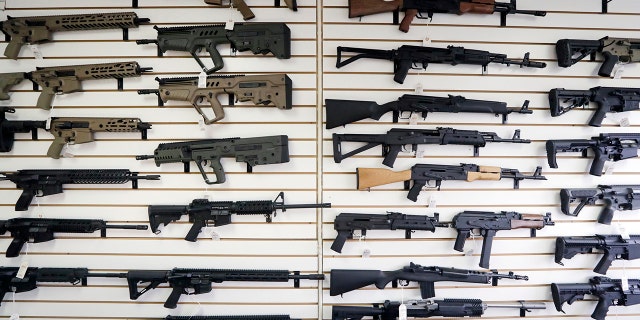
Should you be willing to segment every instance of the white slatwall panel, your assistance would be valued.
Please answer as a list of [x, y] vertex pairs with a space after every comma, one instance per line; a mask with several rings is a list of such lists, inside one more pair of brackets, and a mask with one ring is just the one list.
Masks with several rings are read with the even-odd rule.
[[[565, 308], [567, 316], [557, 312], [552, 305], [549, 282], [587, 282], [600, 255], [578, 255], [561, 266], [553, 263], [554, 237], [618, 232], [620, 222], [633, 234], [640, 230], [640, 221], [634, 212], [616, 213], [612, 227], [595, 223], [601, 206], [586, 207], [577, 219], [560, 213], [558, 189], [568, 187], [590, 187], [599, 184], [632, 184], [640, 174], [637, 158], [617, 163], [613, 174], [596, 177], [585, 174], [591, 161], [570, 153], [558, 155], [559, 170], [547, 167], [544, 143], [549, 138], [586, 138], [601, 132], [638, 132], [640, 113], [627, 113], [631, 126], [619, 127], [620, 116], [606, 118], [601, 129], [585, 126], [594, 109], [575, 110], [559, 118], [550, 118], [546, 94], [550, 88], [584, 89], [600, 85], [640, 87], [640, 65], [626, 66], [623, 79], [604, 79], [595, 74], [601, 62], [583, 61], [568, 69], [558, 68], [553, 45], [560, 38], [597, 39], [604, 36], [637, 37], [640, 3], [633, 0], [613, 0], [606, 15], [599, 14], [600, 0], [518, 1], [519, 10], [548, 10], [547, 17], [509, 16], [506, 28], [498, 27], [499, 16], [436, 15], [430, 24], [417, 19], [406, 35], [391, 24], [391, 13], [348, 20], [345, 0], [298, 1], [298, 13], [274, 7], [271, 0], [248, 0], [259, 22], [287, 22], [292, 32], [292, 58], [286, 61], [244, 52], [232, 54], [228, 46], [219, 46], [225, 65], [220, 74], [287, 73], [294, 83], [294, 109], [256, 108], [244, 102], [225, 108], [226, 119], [202, 129], [198, 116], [188, 103], [172, 102], [158, 109], [155, 95], [137, 95], [136, 90], [157, 87], [154, 77], [195, 76], [199, 67], [187, 53], [169, 52], [159, 59], [154, 45], [136, 46], [133, 41], [157, 36], [150, 25], [130, 30], [130, 41], [122, 41], [119, 30], [55, 33], [52, 42], [38, 46], [46, 59], [37, 61], [26, 47], [17, 61], [0, 59], [1, 72], [30, 71], [36, 67], [135, 60], [154, 72], [124, 80], [124, 91], [118, 92], [113, 80], [88, 81], [82, 84], [86, 92], [55, 96], [53, 116], [137, 117], [154, 124], [146, 142], [134, 134], [96, 134], [96, 143], [71, 146], [74, 158], [51, 160], [43, 154], [53, 139], [42, 131], [38, 141], [32, 141], [29, 134], [19, 134], [13, 152], [0, 154], [3, 171], [36, 168], [127, 168], [147, 174], [162, 174], [162, 181], [140, 181], [140, 190], [131, 190], [129, 184], [96, 186], [69, 185], [63, 194], [40, 198], [27, 213], [14, 213], [13, 206], [20, 193], [9, 182], [0, 185], [0, 209], [6, 217], [97, 218], [116, 223], [146, 224], [148, 204], [185, 204], [206, 194], [212, 200], [272, 199], [283, 190], [288, 203], [332, 202], [334, 208], [321, 210], [292, 210], [278, 215], [270, 225], [258, 216], [233, 216], [233, 224], [214, 229], [220, 240], [212, 240], [213, 228], [206, 228], [194, 244], [182, 240], [190, 225], [185, 218], [168, 225], [159, 236], [146, 231], [109, 230], [106, 240], [93, 235], [66, 234], [51, 242], [30, 245], [28, 259], [31, 266], [56, 267], [86, 267], [94, 271], [121, 272], [131, 269], [168, 269], [174, 267], [284, 269], [328, 273], [333, 268], [395, 270], [411, 262], [477, 270], [481, 239], [468, 240], [464, 250], [474, 250], [469, 256], [452, 250], [455, 231], [417, 232], [407, 241], [402, 231], [371, 231], [365, 241], [348, 241], [341, 255], [329, 249], [336, 234], [331, 223], [339, 212], [429, 214], [438, 211], [445, 222], [462, 210], [513, 210], [525, 213], [551, 213], [556, 225], [539, 231], [537, 238], [529, 238], [526, 230], [503, 231], [495, 238], [490, 267], [528, 275], [530, 281], [503, 280], [498, 287], [448, 282], [436, 283], [437, 298], [478, 298], [497, 303], [522, 299], [547, 302], [547, 310], [536, 310], [528, 315], [535, 319], [589, 319], [596, 302], [583, 300]], [[447, 127], [494, 132], [506, 138], [517, 128], [531, 144], [493, 143], [480, 150], [480, 157], [473, 158], [472, 148], [461, 146], [428, 146], [423, 160], [402, 152], [393, 170], [404, 170], [418, 162], [443, 164], [472, 163], [516, 168], [527, 174], [540, 165], [548, 181], [523, 181], [519, 190], [512, 190], [512, 181], [444, 182], [441, 191], [424, 190], [416, 203], [407, 200], [401, 183], [374, 188], [369, 192], [356, 190], [356, 167], [382, 167], [379, 147], [337, 164], [332, 161], [331, 133], [383, 133], [394, 127], [407, 127], [407, 119], [393, 125], [390, 114], [328, 131], [318, 116], [318, 97], [386, 102], [413, 91], [419, 82], [425, 95], [457, 94], [473, 99], [504, 101], [518, 109], [526, 98], [531, 101], [532, 115], [511, 114], [505, 126], [494, 116], [435, 113], [417, 123], [423, 128]], [[367, 305], [371, 303], [420, 297], [415, 282], [403, 290], [366, 288], [336, 297], [329, 296], [329, 282], [303, 281], [299, 290], [285, 283], [218, 283], [211, 294], [183, 297], [175, 311], [161, 307], [170, 289], [164, 285], [134, 301], [128, 300], [126, 282], [113, 279], [89, 279], [89, 286], [45, 285], [33, 291], [5, 297], [0, 313], [4, 318], [15, 312], [28, 319], [155, 319], [166, 315], [215, 314], [288, 314], [299, 319], [329, 318], [332, 305]], [[244, 165], [224, 158], [227, 183], [207, 188], [196, 171], [184, 175], [181, 164], [156, 167], [152, 161], [134, 161], [134, 155], [151, 153], [158, 143], [193, 139], [288, 134], [292, 161], [286, 164], [259, 166], [247, 174]], [[427, 36], [434, 46], [458, 45], [520, 58], [529, 51], [532, 59], [547, 62], [545, 70], [492, 65], [485, 76], [477, 66], [432, 65], [425, 71], [411, 70], [403, 86], [393, 82], [391, 61], [362, 60], [338, 70], [335, 66], [337, 45], [390, 50], [404, 44], [420, 45]], [[139, 8], [131, 9], [131, 1], [7, 0], [6, 14], [14, 16], [133, 11], [161, 26], [219, 22], [231, 16], [240, 22], [238, 12], [206, 6], [199, 0], [139, 0]], [[12, 90], [10, 101], [0, 101], [0, 106], [14, 106], [18, 111], [10, 119], [43, 120], [49, 113], [33, 107], [38, 96], [26, 81]], [[615, 261], [607, 276], [639, 278], [640, 261]], [[640, 314], [638, 307], [611, 308], [608, 319], [636, 319]], [[519, 319], [515, 310], [486, 310], [485, 319]], [[2, 266], [18, 266], [23, 257], [3, 259]], [[9, 245], [10, 237], [0, 237], [0, 249]], [[372, 252], [369, 258], [360, 257], [366, 248]], [[427, 208], [433, 196], [438, 208]], [[317, 66], [323, 68], [318, 82]], [[211, 66], [207, 55], [200, 56]], [[320, 35], [316, 21], [322, 23]]]

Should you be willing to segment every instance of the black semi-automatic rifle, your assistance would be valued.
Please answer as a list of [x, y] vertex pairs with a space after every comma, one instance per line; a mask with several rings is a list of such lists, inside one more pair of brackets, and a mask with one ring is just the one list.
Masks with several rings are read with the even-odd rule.
[[545, 215], [529, 214], [523, 214], [515, 212], [509, 212], [503, 211], [498, 213], [479, 211], [464, 211], [454, 216], [451, 226], [457, 230], [457, 237], [453, 249], [462, 253], [466, 239], [472, 236], [472, 231], [477, 231], [478, 235], [483, 237], [483, 241], [481, 255], [479, 265], [484, 268], [489, 268], [489, 264], [493, 240], [498, 231], [503, 230], [509, 230], [521, 228], [526, 228], [530, 229], [531, 237], [535, 237], [536, 231], [541, 229], [548, 225], [552, 225], [556, 224], [551, 220], [551, 212]]
[[[485, 146], [487, 142], [531, 143], [529, 139], [520, 139], [520, 131], [518, 128], [511, 139], [500, 138], [495, 132], [481, 132], [473, 130], [458, 130], [453, 128], [439, 127], [434, 130], [424, 129], [408, 129], [394, 128], [390, 130], [385, 134], [341, 134], [333, 133], [332, 137], [333, 143], [333, 157], [335, 162], [339, 163], [343, 160], [377, 146], [381, 144], [382, 148], [383, 164], [389, 167], [392, 167], [399, 153], [405, 145], [411, 145], [411, 151], [416, 152], [418, 145], [422, 144], [457, 145], [466, 145], [473, 146], [474, 157], [479, 156], [479, 148]], [[352, 151], [345, 153], [342, 146], [342, 142], [361, 142], [367, 144]]]
[[581, 152], [583, 157], [587, 157], [587, 153], [590, 148], [594, 154], [594, 159], [591, 165], [589, 173], [596, 176], [601, 176], [605, 162], [610, 161], [616, 162], [638, 156], [638, 149], [640, 146], [640, 133], [601, 133], [599, 136], [591, 137], [591, 139], [555, 140], [548, 140], [546, 143], [546, 148], [548, 164], [552, 168], [558, 168], [556, 157], [556, 152]]
[[10, 41], [3, 54], [10, 59], [17, 59], [20, 51], [24, 44], [35, 44], [44, 43], [50, 41], [52, 33], [59, 31], [75, 31], [105, 29], [123, 29], [123, 40], [128, 40], [128, 28], [136, 28], [140, 25], [151, 21], [147, 18], [139, 18], [135, 12], [119, 12], [117, 13], [102, 13], [67, 15], [43, 16], [17, 17], [7, 17], [7, 20], [0, 22], [0, 28], [6, 37], [5, 41]]
[[[597, 276], [589, 279], [589, 283], [551, 283], [551, 290], [554, 303], [556, 310], [564, 313], [562, 306], [566, 301], [569, 305], [578, 300], [584, 300], [584, 295], [592, 295], [598, 297], [598, 302], [594, 311], [591, 315], [592, 318], [598, 320], [605, 320], [610, 306], [628, 306], [635, 305], [640, 303], [640, 279], [614, 279]], [[628, 290], [623, 287], [622, 281], [628, 281]]]
[[440, 300], [427, 299], [423, 300], [411, 300], [402, 302], [396, 301], [394, 302], [387, 300], [381, 305], [374, 303], [372, 307], [354, 306], [332, 306], [332, 320], [360, 320], [366, 317], [371, 317], [376, 320], [395, 320], [399, 319], [399, 307], [403, 304], [407, 307], [406, 316], [414, 318], [447, 317], [453, 318], [466, 317], [481, 317], [487, 308], [507, 308], [520, 309], [520, 317], [525, 317], [526, 313], [534, 309], [546, 309], [545, 303], [535, 303], [523, 301], [519, 301], [513, 304], [488, 304], [479, 299], [446, 299]]
[[[541, 171], [541, 167], [537, 167], [533, 175], [523, 175], [516, 169], [503, 168], [491, 166], [482, 166], [474, 164], [448, 165], [428, 164], [416, 164], [411, 169], [395, 172], [388, 169], [374, 168], [356, 168], [357, 184], [357, 190], [366, 190], [372, 187], [398, 182], [404, 182], [404, 189], [409, 191], [407, 198], [415, 202], [422, 188], [426, 186], [439, 189], [443, 180], [458, 180], [470, 182], [478, 180], [500, 180], [503, 178], [509, 178], [514, 180], [514, 189], [518, 189], [520, 180], [528, 179], [539, 180], [546, 180], [546, 177], [542, 176]], [[428, 185], [430, 181], [434, 181], [434, 186]]]
[[143, 225], [109, 225], [106, 221], [98, 219], [63, 219], [41, 218], [15, 218], [7, 220], [0, 220], [0, 235], [4, 235], [8, 231], [13, 239], [6, 251], [6, 257], [17, 257], [19, 254], [24, 244], [28, 242], [39, 243], [53, 240], [56, 233], [92, 233], [99, 230], [101, 237], [106, 237], [106, 233], [107, 229], [120, 229], [147, 230], [149, 226]]
[[[289, 162], [288, 136], [284, 135], [272, 136], [244, 138], [209, 139], [181, 142], [160, 144], [155, 150], [153, 155], [144, 155], [136, 156], [137, 160], [154, 159], [156, 166], [167, 163], [177, 163], [182, 162], [184, 166], [184, 172], [190, 172], [190, 161], [195, 162], [206, 184], [218, 184], [226, 182], [226, 175], [221, 163], [221, 158], [235, 158], [237, 162], [245, 162], [247, 166], [247, 172], [252, 172], [253, 166], [266, 164], [285, 163]], [[211, 181], [205, 171], [204, 167], [208, 163], [216, 177], [216, 181]]]
[[604, 252], [604, 255], [593, 270], [594, 272], [605, 275], [614, 260], [632, 260], [640, 258], [640, 235], [631, 235], [627, 238], [620, 235], [601, 235], [597, 234], [593, 236], [556, 237], [555, 254], [555, 262], [563, 266], [562, 259], [564, 258], [571, 259], [577, 254], [600, 252]]
[[159, 235], [160, 231], [158, 228], [161, 224], [165, 226], [171, 222], [178, 220], [183, 215], [188, 215], [192, 226], [184, 239], [193, 242], [197, 241], [197, 237], [203, 227], [210, 226], [216, 227], [231, 224], [231, 214], [244, 215], [264, 215], [268, 224], [272, 221], [271, 215], [276, 216], [278, 210], [286, 211], [288, 209], [319, 208], [327, 208], [331, 207], [331, 203], [311, 204], [284, 204], [284, 193], [280, 192], [274, 201], [266, 200], [242, 201], [210, 201], [206, 199], [195, 199], [188, 206], [170, 205], [152, 205], [148, 207], [149, 223], [153, 232]]
[[529, 100], [526, 100], [521, 108], [507, 108], [506, 102], [467, 99], [461, 96], [455, 96], [441, 97], [405, 94], [396, 100], [385, 103], [381, 105], [374, 101], [345, 100], [333, 99], [325, 99], [326, 111], [326, 128], [331, 129], [365, 119], [379, 120], [385, 113], [392, 112], [392, 123], [397, 123], [403, 113], [419, 113], [425, 120], [429, 112], [470, 113], [487, 113], [502, 117], [502, 124], [506, 123], [508, 114], [513, 112], [523, 114], [530, 114], [534, 111], [528, 109]]
[[549, 100], [551, 116], [556, 117], [561, 115], [577, 107], [584, 107], [588, 106], [590, 102], [594, 102], [598, 106], [594, 114], [588, 123], [591, 126], [600, 127], [603, 120], [607, 113], [615, 113], [636, 110], [640, 109], [640, 88], [608, 87], [594, 87], [587, 90], [566, 90], [563, 88], [558, 88], [550, 90], [549, 95]]
[[[577, 216], [585, 205], [593, 205], [598, 200], [604, 201], [604, 206], [598, 218], [598, 222], [604, 224], [611, 224], [614, 212], [618, 210], [622, 211], [639, 209], [640, 201], [640, 185], [599, 185], [595, 188], [584, 188], [560, 189], [561, 210], [565, 215]], [[579, 200], [578, 206], [572, 211], [570, 209], [570, 204]]]
[[556, 44], [556, 50], [558, 61], [558, 65], [565, 68], [573, 65], [587, 56], [590, 56], [590, 61], [595, 61], [596, 53], [600, 53], [604, 56], [604, 61], [597, 74], [603, 77], [611, 77], [614, 68], [618, 63], [626, 64], [636, 62], [640, 62], [640, 53], [637, 52], [640, 48], [640, 39], [604, 37], [598, 40], [564, 39], [558, 40]]
[[138, 188], [138, 180], [159, 180], [160, 176], [156, 175], [139, 176], [137, 172], [132, 172], [127, 169], [50, 169], [35, 169], [33, 170], [19, 170], [14, 173], [4, 173], [0, 172], [4, 177], [0, 177], [0, 181], [8, 180], [16, 184], [16, 188], [24, 190], [15, 205], [15, 211], [26, 211], [31, 203], [34, 197], [40, 197], [62, 193], [64, 184], [121, 184], [131, 181], [133, 190]]
[[439, 214], [434, 212], [434, 217], [419, 215], [413, 215], [403, 214], [396, 212], [389, 212], [386, 214], [370, 214], [348, 213], [341, 213], [334, 219], [334, 228], [338, 234], [331, 246], [331, 250], [341, 253], [343, 247], [347, 239], [353, 239], [355, 230], [360, 230], [362, 237], [366, 236], [367, 230], [405, 230], [405, 239], [411, 239], [411, 233], [415, 230], [422, 230], [434, 232], [436, 227], [448, 227], [447, 223], [439, 223]]
[[[421, 68], [426, 71], [427, 66], [434, 63], [455, 65], [466, 64], [482, 66], [483, 73], [486, 72], [489, 63], [495, 63], [507, 65], [517, 65], [521, 67], [545, 68], [547, 63], [532, 61], [529, 58], [529, 53], [525, 54], [524, 59], [520, 60], [514, 60], [510, 59], [504, 54], [491, 53], [487, 51], [467, 49], [451, 45], [446, 48], [427, 47], [406, 45], [403, 45], [397, 49], [389, 50], [383, 50], [348, 47], [337, 47], [337, 60], [336, 67], [340, 68], [357, 60], [363, 58], [389, 60], [394, 62], [394, 81], [401, 84], [403, 83], [410, 69], [417, 69]], [[357, 53], [342, 62], [342, 52]]]
[[[266, 54], [270, 52], [278, 59], [289, 59], [291, 55], [291, 31], [285, 23], [236, 23], [232, 30], [225, 29], [225, 24], [217, 24], [204, 26], [154, 27], [158, 34], [157, 39], [136, 40], [136, 44], [158, 44], [158, 56], [162, 56], [167, 51], [181, 51], [190, 53], [205, 73], [210, 74], [223, 68], [224, 62], [216, 46], [229, 43], [233, 51], [250, 51], [254, 54]], [[214, 64], [214, 68], [208, 69], [196, 54], [202, 49], [208, 52]]]
[[452, 268], [446, 268], [435, 266], [429, 266], [427, 267], [412, 263], [410, 265], [394, 271], [332, 269], [330, 275], [330, 296], [338, 295], [371, 285], [375, 285], [379, 289], [384, 289], [388, 283], [392, 283], [393, 287], [397, 287], [399, 281], [402, 281], [401, 285], [406, 286], [411, 281], [415, 281], [420, 285], [421, 298], [430, 298], [435, 296], [434, 282], [445, 281], [450, 281], [472, 283], [490, 283], [496, 287], [499, 279], [504, 278], [519, 280], [528, 280], [527, 276], [516, 275], [512, 272], [505, 274], [500, 274], [496, 271], [486, 272]]

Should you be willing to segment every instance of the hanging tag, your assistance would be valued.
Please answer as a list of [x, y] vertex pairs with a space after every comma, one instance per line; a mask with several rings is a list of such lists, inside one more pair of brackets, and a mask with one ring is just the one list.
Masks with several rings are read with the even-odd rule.
[[43, 56], [39, 48], [39, 45], [35, 44], [31, 44], [33, 45], [28, 45], [29, 48], [33, 54], [36, 60], [43, 60]]
[[398, 314], [399, 320], [407, 320], [407, 308], [406, 304], [402, 303], [398, 308]]
[[629, 292], [629, 281], [628, 277], [625, 272], [621, 278], [621, 283], [622, 291], [625, 292]]
[[622, 117], [624, 118], [620, 119], [619, 124], [620, 127], [628, 127], [630, 126], [630, 122], [628, 117]]
[[69, 145], [71, 144], [67, 143], [63, 148], [62, 155], [62, 157], [67, 158], [74, 158], [75, 155], [71, 152]]
[[21, 279], [23, 279], [25, 276], [28, 269], [29, 264], [27, 260], [25, 259], [20, 265], [20, 266], [16, 275], [16, 278]]
[[622, 239], [629, 240], [631, 239], [630, 236], [629, 232], [627, 230], [622, 224], [623, 223], [617, 223], [616, 225], [617, 233], [619, 233], [622, 238]]
[[604, 174], [612, 174], [615, 168], [616, 164], [616, 162], [615, 162], [610, 161], [605, 163], [606, 167], [604, 171]]
[[612, 78], [615, 79], [621, 79], [624, 72], [624, 66], [619, 64], [618, 63], [617, 68], [613, 73]]
[[423, 87], [422, 83], [418, 82], [415, 86], [415, 93], [418, 94], [422, 94], [423, 92]]
[[199, 119], [198, 122], [199, 127], [200, 131], [205, 131], [206, 129], [206, 125], [204, 121], [204, 119]]
[[361, 257], [364, 258], [369, 258], [371, 255], [371, 250], [369, 248], [365, 248], [362, 253]]
[[215, 241], [219, 241], [221, 238], [220, 234], [218, 234], [214, 229], [211, 234], [211, 239]]
[[225, 24], [225, 29], [228, 30], [233, 30], [234, 28], [234, 23], [235, 23], [233, 19], [231, 17]]
[[416, 148], [415, 157], [418, 158], [423, 158], [426, 150], [426, 145], [418, 145]]
[[471, 232], [471, 239], [473, 242], [473, 247], [463, 253], [465, 254], [463, 255], [468, 256], [472, 256], [474, 254], [475, 244], [475, 238], [473, 232]]
[[205, 191], [202, 195], [201, 198], [203, 199], [210, 200], [210, 195], [207, 191], [206, 189]]
[[201, 71], [198, 76], [198, 82], [197, 87], [200, 88], [206, 88], [207, 86], [207, 74], [203, 71]]
[[431, 208], [436, 208], [437, 206], [436, 196], [435, 194], [431, 194], [429, 198], [428, 207]]
[[419, 118], [418, 114], [417, 113], [413, 113], [409, 118], [409, 125], [417, 125]]
[[47, 131], [50, 130], [51, 126], [52, 117], [50, 116], [46, 119], [45, 128]]
[[431, 44], [431, 39], [428, 33], [427, 34], [424, 39], [423, 37], [422, 44], [422, 46], [427, 46]]
[[9, 319], [10, 320], [19, 320], [20, 318], [20, 316], [16, 313], [12, 313]]

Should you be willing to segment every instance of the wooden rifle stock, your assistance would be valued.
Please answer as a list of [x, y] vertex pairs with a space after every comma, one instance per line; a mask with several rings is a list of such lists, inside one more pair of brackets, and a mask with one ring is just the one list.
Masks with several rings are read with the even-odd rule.
[[399, 10], [402, 5], [402, 0], [393, 0], [389, 1], [381, 0], [349, 0], [349, 18], [359, 17], [374, 14], [387, 12], [391, 12]]
[[460, 2], [459, 14], [470, 13], [489, 14], [493, 14], [495, 9], [495, 0], [476, 0], [469, 2]]
[[397, 172], [388, 169], [370, 168], [357, 168], [356, 172], [357, 180], [357, 190], [365, 190], [371, 187], [383, 185], [392, 183], [397, 182], [401, 182], [411, 180], [411, 169]]

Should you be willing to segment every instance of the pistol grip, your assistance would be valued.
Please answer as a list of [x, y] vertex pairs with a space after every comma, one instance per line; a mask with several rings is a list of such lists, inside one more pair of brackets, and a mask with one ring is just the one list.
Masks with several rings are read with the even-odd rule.
[[467, 238], [471, 236], [471, 230], [458, 230], [457, 236], [454, 245], [454, 250], [461, 252], [462, 252]]
[[604, 292], [602, 295], [598, 296], [599, 300], [595, 309], [591, 316], [593, 319], [600, 320], [605, 320], [607, 314], [610, 306], [612, 305], [612, 298], [607, 297], [607, 296]]
[[250, 8], [246, 3], [245, 1], [241, 0], [232, 0], [233, 4], [233, 6], [242, 14], [244, 21], [249, 20], [254, 18], [255, 16], [251, 9]]
[[222, 57], [216, 47], [216, 43], [212, 43], [211, 45], [207, 47], [207, 52], [209, 53], [212, 60], [214, 64], [214, 68], [205, 71], [208, 75], [223, 68], [224, 67], [224, 63]]
[[214, 119], [209, 119], [206, 115], [196, 103], [193, 104], [197, 111], [203, 118], [206, 124], [211, 124], [220, 120], [224, 118], [225, 114], [224, 110], [222, 106], [218, 100], [216, 95], [211, 96], [205, 95], [205, 99], [209, 102], [212, 110], [214, 114]]
[[349, 231], [339, 231], [337, 236], [331, 246], [331, 249], [336, 252], [341, 253], [343, 247], [346, 241], [349, 237], [350, 233]]
[[36, 190], [32, 190], [27, 188], [23, 190], [23, 191], [15, 205], [15, 211], [27, 211], [33, 199], [36, 194]]
[[407, 197], [409, 199], [414, 202], [416, 202], [418, 196], [422, 189], [426, 184], [426, 180], [414, 180], [413, 185], [409, 191]]
[[[391, 146], [390, 146], [386, 155], [382, 163], [387, 166], [389, 167], [393, 167], [394, 163], [397, 158], [402, 146], [400, 145], [393, 145]], [[384, 147], [383, 145], [383, 149], [384, 151]]]
[[192, 226], [188, 232], [184, 239], [191, 242], [196, 242], [197, 240], [198, 235], [201, 231], [202, 228], [206, 226], [206, 224], [204, 220], [195, 220]]
[[591, 126], [596, 127], [600, 127], [603, 120], [606, 116], [607, 111], [605, 107], [604, 107], [602, 103], [600, 103], [598, 108], [590, 120], [588, 124]]
[[611, 74], [615, 66], [619, 61], [619, 56], [610, 53], [605, 51], [603, 55], [605, 59], [603, 63], [598, 72], [598, 75], [604, 77], [611, 77]]
[[38, 107], [44, 110], [50, 110], [52, 105], [52, 102], [55, 95], [55, 93], [52, 89], [44, 88], [43, 87], [42, 92], [41, 92], [37, 101], [37, 107]]
[[407, 9], [404, 17], [400, 24], [399, 29], [403, 32], [407, 33], [409, 31], [411, 23], [418, 13], [418, 9]]
[[173, 287], [172, 291], [170, 295], [165, 302], [164, 305], [165, 308], [174, 309], [176, 308], [181, 294], [183, 293], [183, 288], [177, 287]]
[[605, 155], [604, 155], [602, 151], [598, 149], [594, 149], [594, 157], [589, 173], [592, 175], [597, 176], [601, 176], [602, 174], [603, 169], [605, 161], [609, 158]]
[[62, 150], [66, 143], [65, 139], [60, 137], [55, 137], [52, 143], [48, 149], [47, 154], [48, 157], [56, 159], [59, 159], [61, 154]]
[[601, 259], [593, 270], [595, 272], [604, 275], [606, 275], [608, 269], [616, 258], [616, 254], [607, 251]]
[[404, 59], [406, 60], [401, 60], [397, 62], [394, 62], [394, 81], [398, 83], [403, 84], [408, 73], [411, 68], [412, 64], [412, 61], [408, 59]]
[[22, 46], [26, 43], [22, 41], [22, 37], [17, 36], [13, 36], [15, 37], [12, 37], [7, 46], [5, 49], [4, 54], [5, 56], [11, 59], [16, 60], [20, 53]]
[[224, 170], [220, 161], [220, 157], [210, 159], [210, 165], [214, 172], [216, 177], [216, 181], [210, 181], [204, 169], [203, 164], [207, 160], [199, 160], [195, 162], [203, 178], [207, 184], [220, 184], [225, 182], [226, 178]]
[[598, 218], [598, 223], [609, 225], [611, 224], [615, 210], [613, 208], [613, 203], [609, 200], [604, 199], [605, 205], [600, 213], [599, 217]]
[[27, 241], [26, 239], [16, 238], [14, 238], [7, 249], [6, 253], [6, 257], [15, 257], [19, 256], [19, 254], [23, 246]]

